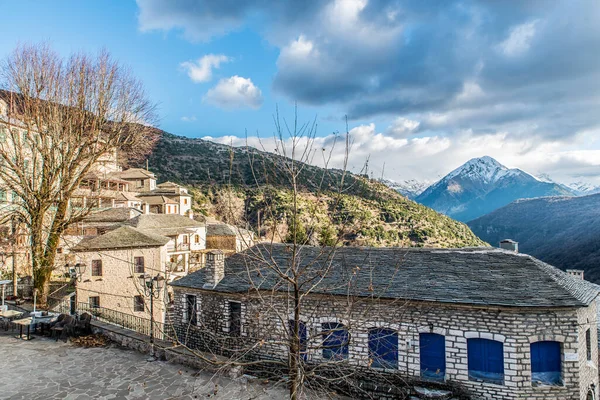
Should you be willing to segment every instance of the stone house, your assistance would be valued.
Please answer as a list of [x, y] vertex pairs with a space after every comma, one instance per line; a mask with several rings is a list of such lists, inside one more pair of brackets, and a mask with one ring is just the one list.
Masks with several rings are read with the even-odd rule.
[[[168, 276], [167, 266], [168, 254], [167, 248], [172, 239], [147, 232], [143, 232], [130, 226], [124, 226], [102, 235], [83, 240], [71, 249], [71, 253], [74, 257], [74, 262], [83, 263], [86, 267], [80, 282], [77, 283], [76, 290], [77, 302], [87, 303], [90, 308], [100, 308], [112, 310], [146, 319], [150, 317], [149, 298], [144, 293], [137, 278], [142, 274]], [[159, 322], [164, 322], [166, 292], [162, 292], [158, 299], [154, 299], [154, 319]]]
[[[489, 399], [595, 399], [598, 391], [598, 342], [596, 326], [596, 286], [559, 270], [532, 257], [501, 249], [483, 248], [458, 249], [374, 248], [350, 247], [333, 249], [304, 246], [297, 253], [297, 262], [302, 268], [302, 283], [313, 283], [300, 308], [303, 358], [309, 363], [335, 362], [358, 369], [376, 370], [422, 380], [459, 383], [477, 397]], [[288, 288], [269, 266], [289, 267], [292, 253], [286, 244], [259, 245], [225, 259], [220, 251], [208, 253], [206, 268], [170, 283], [174, 290], [174, 307], [170, 318], [180, 341], [195, 349], [226, 352], [214, 346], [222, 338], [227, 339], [227, 348], [254, 349], [247, 352], [252, 358], [287, 359], [286, 339], [293, 310]]]
[[188, 192], [187, 188], [172, 182], [165, 182], [157, 185], [156, 189], [138, 194], [138, 197], [144, 202], [148, 204], [150, 208], [150, 212], [160, 214], [178, 214], [192, 217], [192, 200], [191, 196]]
[[126, 170], [119, 173], [118, 176], [121, 179], [130, 182], [131, 191], [138, 192], [148, 192], [156, 189], [156, 178], [155, 174], [145, 169], [139, 168], [131, 168]]

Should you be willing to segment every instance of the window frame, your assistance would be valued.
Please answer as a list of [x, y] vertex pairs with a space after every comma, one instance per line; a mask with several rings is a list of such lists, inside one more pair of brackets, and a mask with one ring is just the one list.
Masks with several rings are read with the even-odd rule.
[[[467, 359], [468, 379], [471, 381], [482, 382], [488, 384], [504, 385], [505, 377], [504, 343], [493, 339], [475, 338], [467, 338]], [[499, 374], [499, 379], [487, 377], [476, 376], [475, 373], [495, 374]], [[482, 364], [483, 370], [474, 368], [475, 363]], [[475, 358], [477, 351], [481, 352], [481, 358]], [[498, 366], [501, 366], [501, 373], [494, 371]], [[493, 365], [494, 359], [499, 359], [496, 361], [499, 365]], [[493, 352], [496, 353], [499, 349], [499, 354], [489, 354]]]
[[89, 296], [88, 299], [88, 305], [90, 309], [95, 309], [100, 308], [100, 296]]
[[[228, 313], [229, 333], [230, 336], [238, 337], [242, 337], [242, 306], [241, 302], [237, 301], [233, 301], [229, 300], [227, 305], [228, 309]], [[235, 304], [236, 305], [235, 309], [237, 310], [234, 316], [234, 308], [231, 306]]]
[[145, 312], [145, 300], [144, 296], [140, 295], [135, 295], [133, 298], [133, 311], [136, 312]]
[[[103, 266], [102, 259], [91, 260], [91, 270], [90, 272], [92, 277], [101, 276], [103, 276]], [[99, 274], [98, 271], [98, 267], [99, 269]]]
[[[370, 367], [377, 369], [384, 369], [397, 370], [399, 366], [399, 340], [398, 331], [394, 329], [382, 327], [373, 327], [368, 330], [368, 347]], [[382, 348], [386, 352], [383, 354], [377, 354]], [[390, 341], [389, 338], [393, 336], [395, 338]], [[388, 354], [392, 354], [391, 358]]]
[[[197, 326], [198, 324], [198, 306], [197, 308], [198, 299], [197, 295], [191, 294], [186, 294], [186, 307], [187, 319], [186, 323], [190, 325]], [[193, 301], [189, 300], [193, 299]]]
[[[446, 375], [446, 352], [445, 335], [433, 332], [421, 332], [419, 335], [419, 348], [420, 352], [419, 356], [420, 376], [425, 379], [439, 381], [445, 381]], [[422, 350], [427, 347], [424, 343], [426, 338], [441, 341], [443, 349], [443, 360], [442, 365], [437, 368], [435, 372], [429, 370], [425, 368], [427, 363], [432, 361], [429, 359], [425, 359], [424, 354], [428, 354]], [[436, 356], [441, 358], [439, 354], [435, 355]]]
[[[323, 359], [328, 360], [339, 361], [348, 360], [349, 356], [349, 351], [350, 333], [347, 327], [343, 323], [333, 322], [325, 322], [321, 324], [322, 342], [322, 355]], [[343, 331], [341, 338], [343, 341], [334, 338], [334, 337], [338, 331]], [[334, 342], [340, 342], [340, 344], [334, 343], [328, 344], [328, 341]]]
[[[530, 345], [531, 377], [532, 386], [564, 386], [563, 373], [563, 363], [562, 359], [563, 355], [563, 346], [562, 342], [547, 340], [532, 342]], [[554, 347], [554, 351], [558, 350], [558, 353], [551, 354], [544, 357], [543, 347]], [[546, 374], [545, 377], [548, 377], [547, 373], [558, 373], [558, 378], [552, 381], [548, 380], [543, 381], [544, 375], [540, 374]], [[558, 369], [549, 369], [548, 365], [558, 363]], [[538, 380], [534, 379], [537, 374]]]
[[[134, 273], [145, 273], [145, 261], [144, 256], [135, 256], [134, 259]], [[141, 260], [141, 263], [138, 262]]]
[[591, 338], [591, 331], [589, 327], [586, 331], [585, 335], [586, 355], [586, 360], [588, 361], [592, 361], [592, 357]]

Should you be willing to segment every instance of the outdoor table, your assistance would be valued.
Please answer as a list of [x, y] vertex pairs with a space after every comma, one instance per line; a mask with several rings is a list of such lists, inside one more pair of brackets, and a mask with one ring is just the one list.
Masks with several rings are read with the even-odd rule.
[[23, 327], [27, 325], [27, 340], [31, 340], [30, 335], [30, 329], [33, 322], [33, 318], [31, 317], [27, 317], [29, 318], [25, 318], [13, 321], [14, 324], [19, 325], [20, 333], [18, 338], [23, 339]]
[[[21, 316], [23, 313], [19, 311], [11, 310], [8, 310], [0, 312], [0, 317], [4, 318], [10, 321], [15, 318]], [[8, 330], [8, 325], [7, 323], [6, 330]]]
[[39, 322], [40, 326], [41, 333], [43, 336], [45, 328], [47, 327], [53, 322], [57, 319], [58, 315], [52, 315], [54, 314], [50, 315], [38, 317], [35, 317], [33, 323], [37, 325]]

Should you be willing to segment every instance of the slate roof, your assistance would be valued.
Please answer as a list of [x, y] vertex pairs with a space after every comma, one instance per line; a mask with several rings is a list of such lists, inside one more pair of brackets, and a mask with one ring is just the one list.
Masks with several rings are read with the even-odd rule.
[[123, 222], [141, 214], [142, 212], [134, 208], [122, 207], [116, 208], [111, 208], [93, 213], [85, 217], [84, 222]]
[[150, 195], [143, 193], [138, 194], [138, 197], [143, 199], [146, 203], [153, 205], [160, 204], [178, 204], [177, 202], [163, 195], [157, 195], [153, 193], [149, 192], [153, 194]]
[[140, 179], [155, 178], [155, 174], [151, 172], [141, 168], [131, 168], [126, 170], [119, 173], [120, 178], [125, 179]]
[[121, 227], [90, 239], [85, 239], [70, 250], [74, 252], [82, 252], [98, 250], [104, 250], [130, 248], [160, 247], [168, 243], [170, 239], [163, 236], [141, 231], [129, 226], [123, 226]]
[[[442, 249], [345, 247], [336, 249], [304, 246], [299, 251], [298, 261], [306, 267], [305, 280], [321, 281], [313, 293], [361, 296], [475, 305], [526, 307], [577, 307], [586, 306], [594, 300], [599, 292], [597, 287], [591, 283], [569, 275], [530, 256], [501, 249], [487, 248]], [[283, 268], [288, 264], [292, 254], [288, 246], [284, 244], [260, 244], [230, 257], [225, 260], [225, 278], [212, 291], [246, 293], [254, 286], [266, 290], [288, 290], [266, 263], [274, 263]], [[174, 286], [203, 289], [205, 270], [199, 270], [170, 284]]]
[[139, 230], [167, 236], [171, 236], [188, 232], [194, 229], [205, 226], [205, 224], [187, 217], [176, 214], [142, 214], [126, 222], [126, 224], [134, 227]]
[[236, 232], [234, 227], [227, 224], [222, 223], [218, 224], [211, 224], [207, 225], [207, 236], [237, 236]]
[[119, 192], [116, 197], [116, 200], [121, 201], [141, 201], [141, 200], [132, 194], [127, 192]]

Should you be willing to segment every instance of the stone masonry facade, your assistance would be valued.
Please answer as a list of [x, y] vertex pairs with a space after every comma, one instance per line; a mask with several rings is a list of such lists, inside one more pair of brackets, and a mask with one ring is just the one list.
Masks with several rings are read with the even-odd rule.
[[[342, 322], [349, 332], [348, 364], [369, 369], [369, 329], [379, 327], [392, 329], [398, 332], [398, 372], [410, 377], [420, 377], [419, 334], [425, 332], [441, 334], [445, 337], [446, 381], [458, 383], [479, 398], [499, 400], [526, 399], [577, 399], [586, 400], [590, 390], [596, 394], [598, 386], [598, 354], [596, 322], [596, 306], [594, 302], [587, 307], [573, 308], [480, 307], [449, 304], [377, 299], [361, 299], [338, 296], [313, 295], [305, 300], [302, 306], [301, 316], [308, 333], [308, 362], [323, 362], [322, 350], [319, 346], [322, 339], [321, 327], [324, 322]], [[285, 340], [286, 316], [291, 319], [293, 309], [285, 297], [270, 294], [260, 300], [253, 296], [174, 286], [174, 307], [169, 316], [181, 341], [192, 348], [202, 349], [216, 344], [215, 337], [228, 337], [230, 328], [229, 302], [241, 302], [241, 336], [231, 339], [241, 348], [250, 346], [262, 340], [266, 343], [258, 347], [258, 357], [271, 358], [286, 358]], [[502, 342], [504, 359], [504, 381], [502, 385], [469, 380], [468, 369], [467, 342], [471, 338], [482, 338]], [[562, 386], [536, 386], [532, 384], [530, 344], [539, 341], [556, 341], [561, 343]], [[196, 296], [197, 326], [190, 326], [186, 300], [188, 294]], [[589, 329], [591, 337], [591, 356], [589, 362], [586, 347], [586, 333]]]

